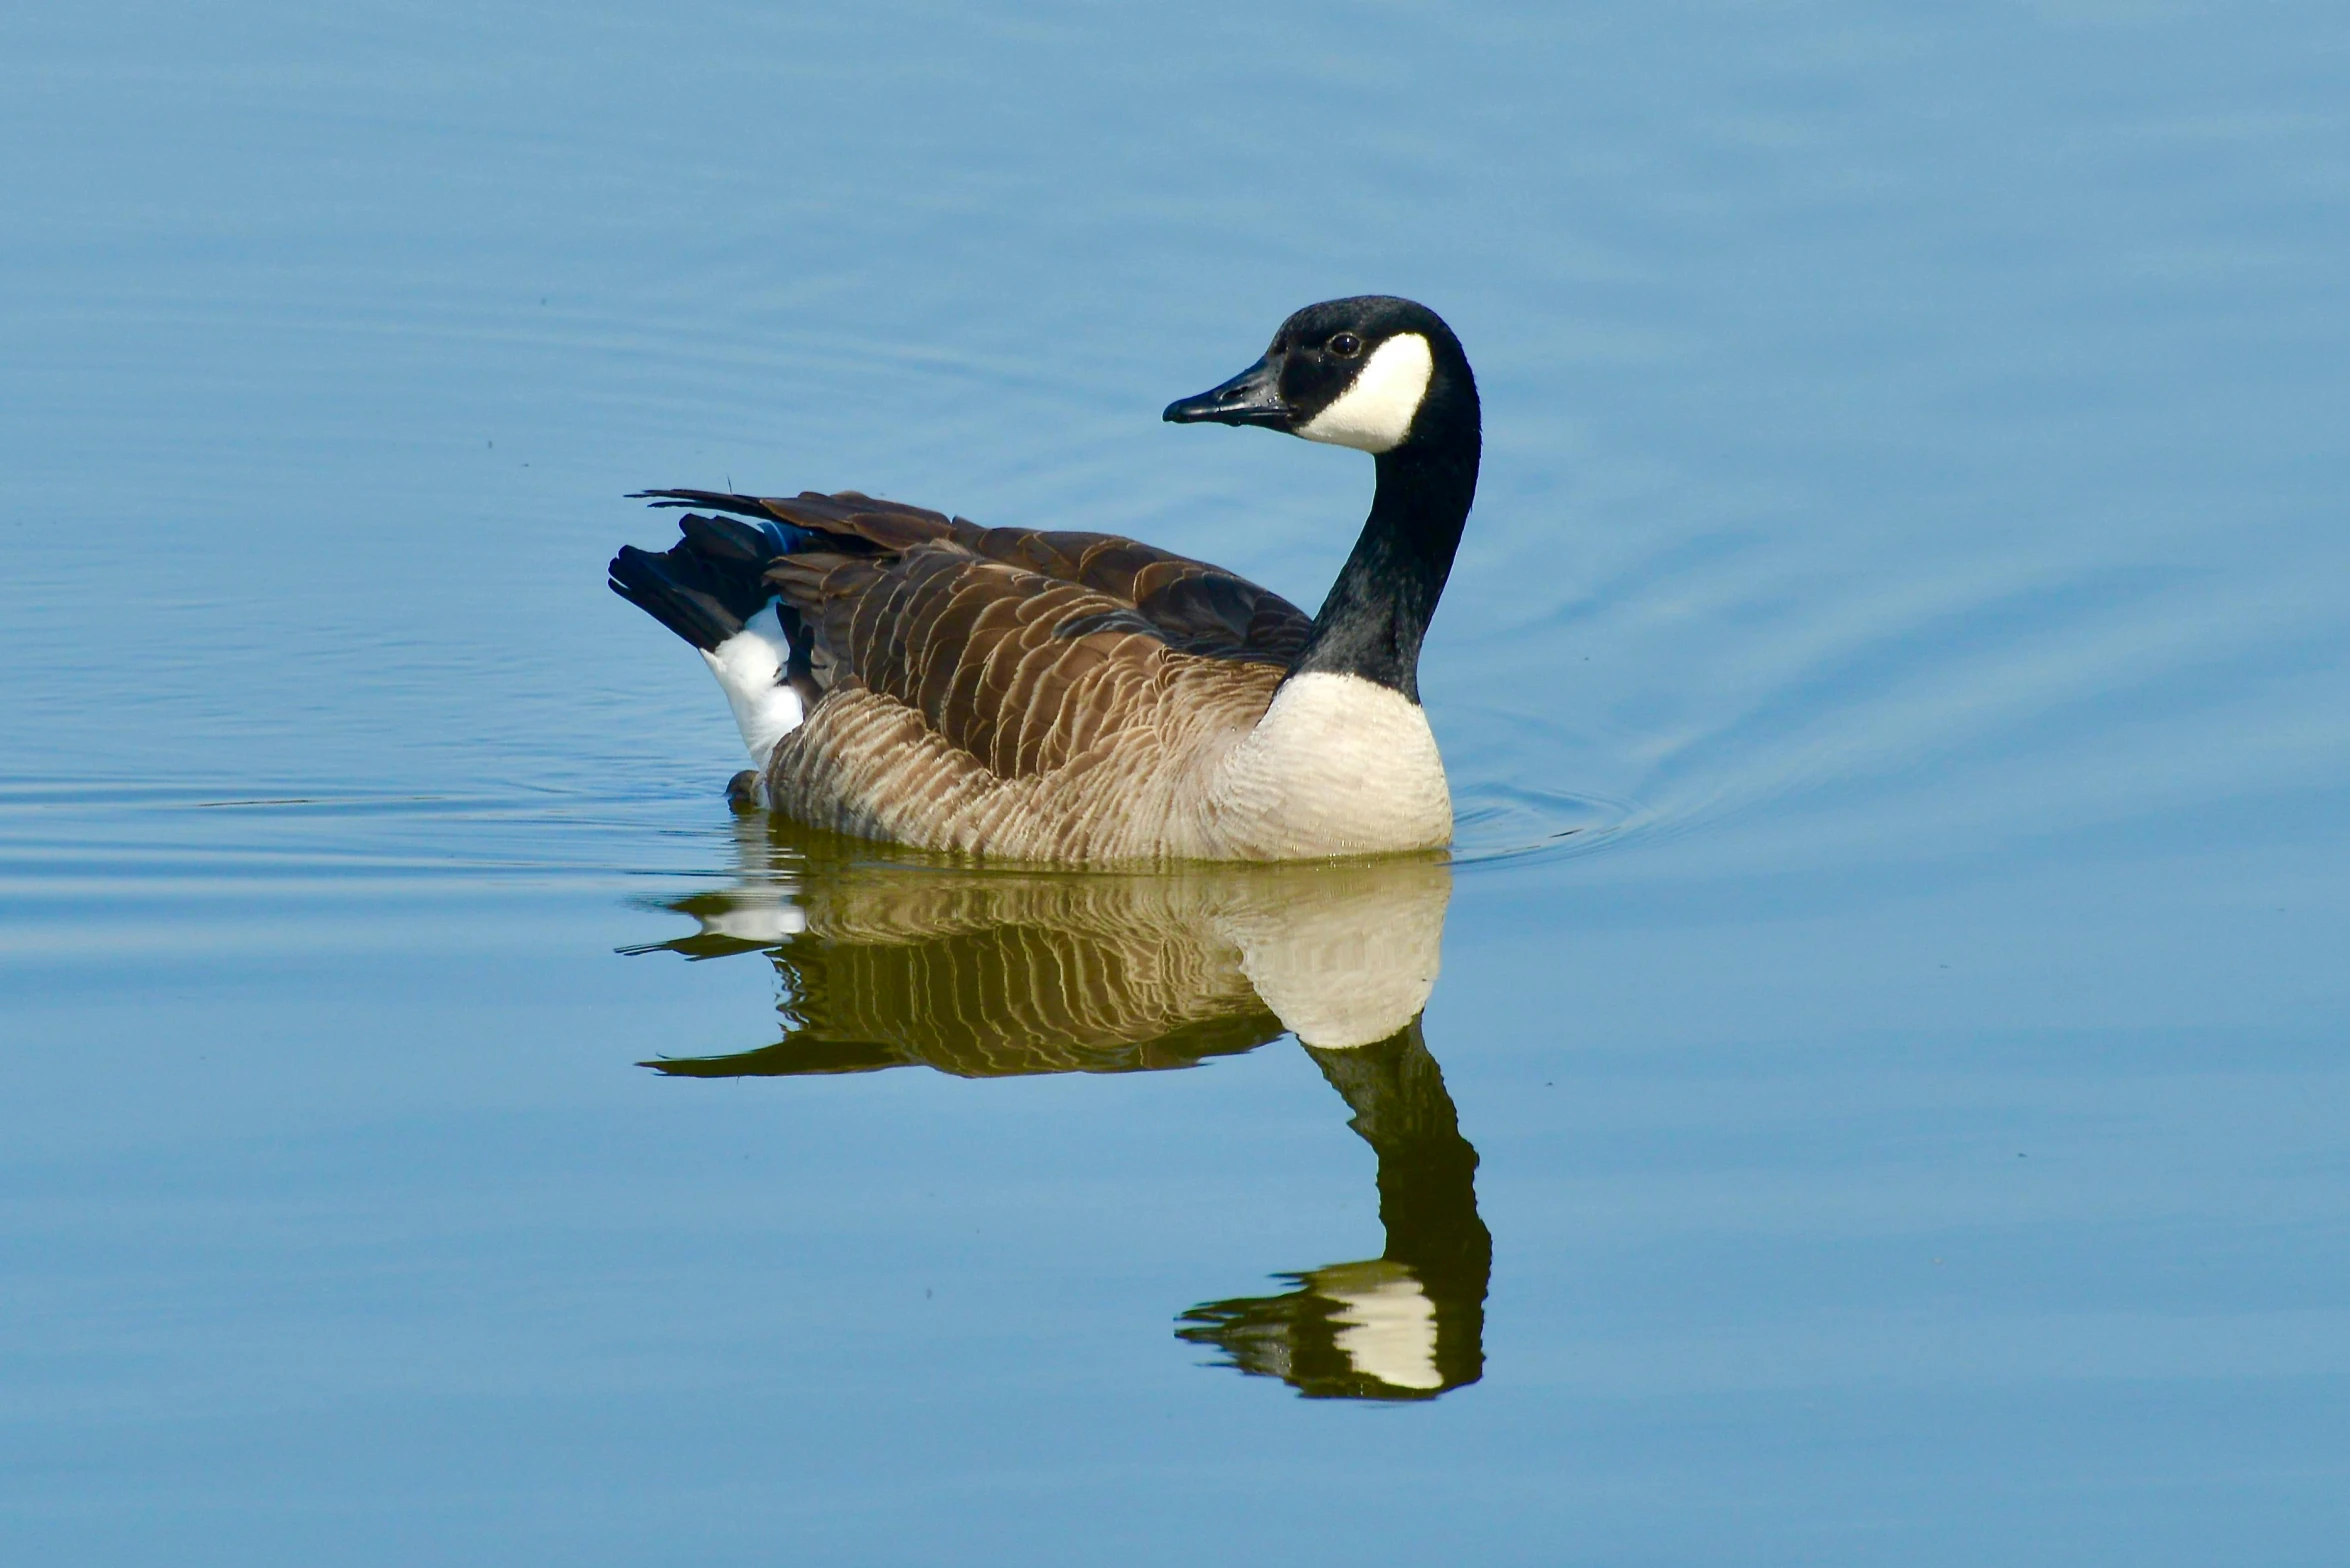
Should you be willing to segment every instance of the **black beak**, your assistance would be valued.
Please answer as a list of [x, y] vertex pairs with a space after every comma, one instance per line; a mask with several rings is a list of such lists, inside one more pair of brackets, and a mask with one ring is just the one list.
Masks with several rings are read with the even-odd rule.
[[1219, 422], [1231, 425], [1257, 425], [1286, 430], [1292, 422], [1293, 411], [1281, 398], [1278, 387], [1279, 366], [1270, 354], [1245, 371], [1208, 392], [1169, 404], [1162, 418], [1173, 423]]

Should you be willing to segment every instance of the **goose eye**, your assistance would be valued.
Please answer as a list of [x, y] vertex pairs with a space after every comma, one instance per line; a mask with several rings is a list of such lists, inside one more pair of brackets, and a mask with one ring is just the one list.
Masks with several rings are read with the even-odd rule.
[[1361, 352], [1363, 345], [1361, 338], [1352, 332], [1343, 331], [1334, 335], [1328, 340], [1327, 347], [1332, 354], [1342, 358], [1353, 358]]

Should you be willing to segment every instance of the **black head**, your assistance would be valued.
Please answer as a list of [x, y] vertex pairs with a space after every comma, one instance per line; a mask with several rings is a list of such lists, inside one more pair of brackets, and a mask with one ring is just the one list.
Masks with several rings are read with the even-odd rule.
[[1472, 435], [1477, 427], [1477, 397], [1472, 373], [1455, 335], [1433, 311], [1412, 301], [1390, 296], [1358, 296], [1307, 306], [1285, 321], [1264, 356], [1248, 370], [1207, 392], [1169, 405], [1165, 420], [1266, 426], [1308, 439], [1381, 453], [1455, 432], [1464, 418]]

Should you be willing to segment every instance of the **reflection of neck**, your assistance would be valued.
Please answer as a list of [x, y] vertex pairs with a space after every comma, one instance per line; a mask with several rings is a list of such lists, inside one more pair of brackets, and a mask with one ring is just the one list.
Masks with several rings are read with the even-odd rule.
[[1307, 1050], [1356, 1115], [1349, 1123], [1377, 1153], [1381, 1219], [1387, 1233], [1386, 1258], [1410, 1266], [1432, 1299], [1472, 1306], [1483, 1303], [1490, 1274], [1493, 1241], [1477, 1210], [1473, 1185], [1479, 1156], [1459, 1131], [1457, 1112], [1415, 1019], [1404, 1030], [1379, 1044], [1345, 1050]]

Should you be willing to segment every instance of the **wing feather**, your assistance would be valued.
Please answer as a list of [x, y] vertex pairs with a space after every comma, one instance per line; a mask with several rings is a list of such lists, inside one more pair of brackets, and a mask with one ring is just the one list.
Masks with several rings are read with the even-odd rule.
[[1247, 664], [1287, 666], [1305, 645], [1312, 622], [1279, 595], [1212, 565], [1110, 534], [984, 527], [941, 513], [849, 492], [768, 498], [695, 490], [647, 491], [657, 505], [701, 507], [790, 531], [791, 549], [769, 561], [765, 581], [808, 632], [810, 669], [820, 688], [863, 688], [903, 703], [946, 742], [1005, 779], [1052, 771], [1102, 745], [1175, 654]]

